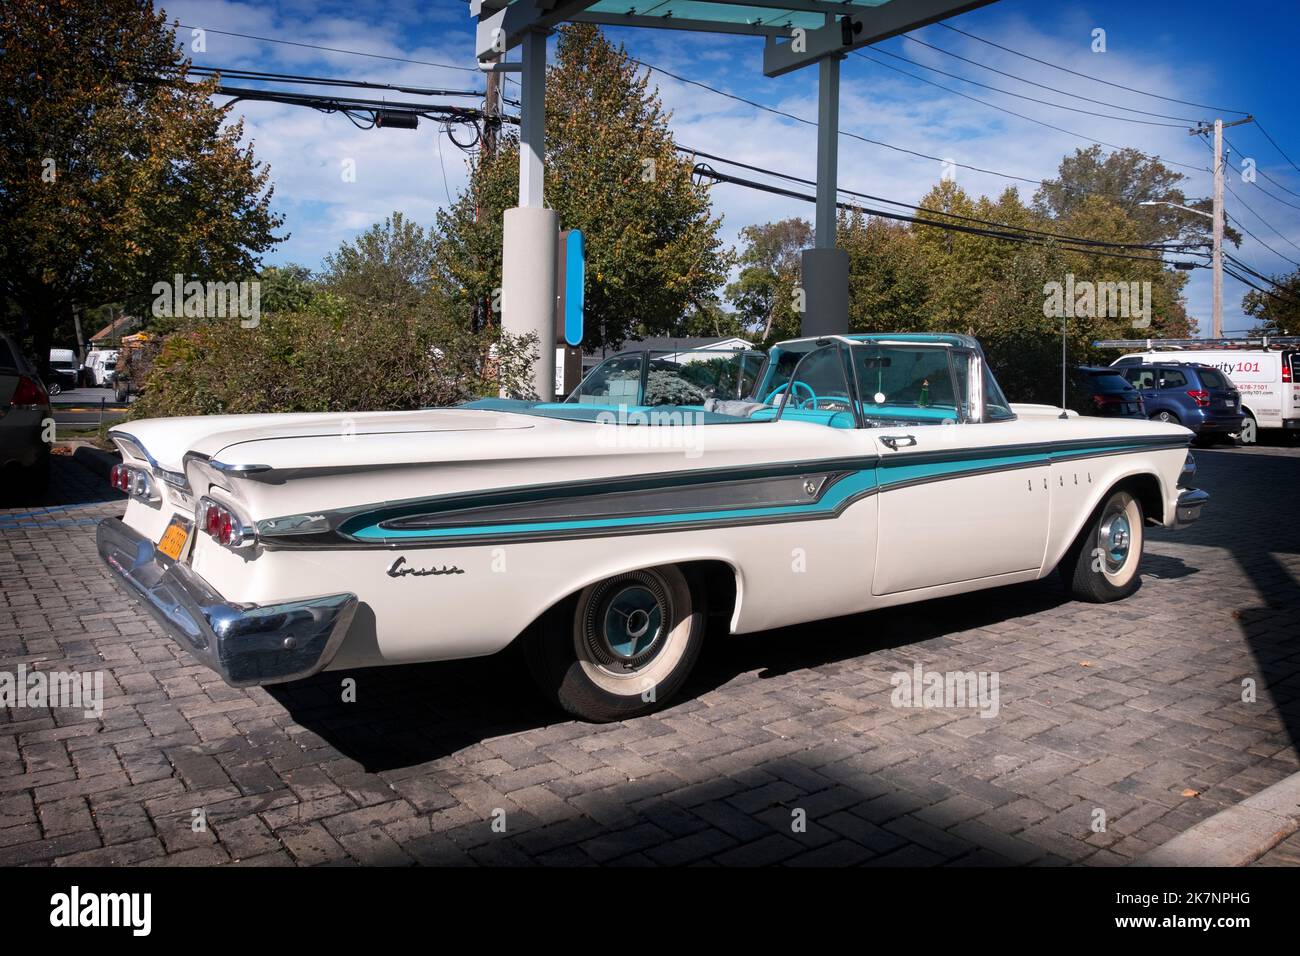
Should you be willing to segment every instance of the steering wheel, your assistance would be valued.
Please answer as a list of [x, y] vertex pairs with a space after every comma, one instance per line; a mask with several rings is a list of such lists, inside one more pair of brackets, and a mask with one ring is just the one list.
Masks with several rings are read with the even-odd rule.
[[[770, 405], [774, 404], [774, 399], [787, 389], [791, 389], [791, 399], [797, 403], [795, 407], [800, 409], [808, 407], [810, 402], [814, 409], [818, 400], [816, 394], [808, 384], [799, 380], [792, 380], [791, 382], [781, 385], [772, 390], [764, 400], [764, 404]], [[809, 399], [799, 400], [795, 394], [800, 387], [808, 393]]]

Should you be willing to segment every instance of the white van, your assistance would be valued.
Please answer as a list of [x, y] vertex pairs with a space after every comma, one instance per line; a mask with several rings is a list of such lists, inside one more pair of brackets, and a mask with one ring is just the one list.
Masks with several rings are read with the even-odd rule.
[[85, 365], [94, 386], [102, 387], [111, 386], [112, 373], [116, 365], [118, 354], [118, 350], [91, 350], [87, 355]]
[[1228, 376], [1241, 394], [1242, 409], [1247, 414], [1247, 426], [1243, 431], [1243, 441], [1250, 442], [1259, 428], [1300, 430], [1300, 347], [1213, 347], [1181, 346], [1165, 343], [1161, 347], [1123, 356], [1111, 364], [1117, 366], [1173, 361], [1206, 364], [1217, 368]]

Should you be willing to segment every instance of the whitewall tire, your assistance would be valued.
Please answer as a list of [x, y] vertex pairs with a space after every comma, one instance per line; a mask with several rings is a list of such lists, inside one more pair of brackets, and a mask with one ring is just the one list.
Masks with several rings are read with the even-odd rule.
[[532, 675], [545, 694], [572, 715], [599, 722], [620, 720], [652, 712], [667, 703], [686, 680], [698, 657], [705, 629], [706, 617], [698, 586], [677, 567], [666, 566], [626, 572], [597, 582], [551, 609], [525, 638], [524, 651]]

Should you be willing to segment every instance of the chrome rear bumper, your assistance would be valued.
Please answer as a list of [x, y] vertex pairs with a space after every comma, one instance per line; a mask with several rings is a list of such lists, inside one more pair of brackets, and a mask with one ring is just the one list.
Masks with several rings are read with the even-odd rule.
[[1184, 528], [1198, 520], [1201, 510], [1209, 500], [1209, 496], [1207, 492], [1197, 489], [1183, 489], [1177, 501], [1174, 528]]
[[97, 532], [98, 551], [117, 584], [149, 610], [168, 634], [233, 686], [276, 683], [303, 678], [320, 671], [333, 659], [355, 613], [358, 598], [349, 592], [269, 605], [235, 604], [227, 601], [187, 567], [160, 554], [153, 543], [114, 517], [100, 522]]

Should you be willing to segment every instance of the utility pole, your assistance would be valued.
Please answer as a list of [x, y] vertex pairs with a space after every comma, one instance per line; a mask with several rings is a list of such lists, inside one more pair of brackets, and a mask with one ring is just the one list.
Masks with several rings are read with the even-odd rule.
[[[1224, 232], [1223, 129], [1253, 121], [1253, 115], [1225, 124], [1220, 117], [1213, 122], [1214, 142], [1214, 166], [1212, 254], [1212, 338], [1223, 338], [1222, 308], [1223, 280], [1223, 258], [1222, 245]], [[1211, 130], [1207, 124], [1201, 124], [1189, 131], [1190, 136], [1206, 134]]]
[[486, 75], [486, 87], [484, 112], [483, 151], [488, 158], [494, 157], [496, 150], [500, 125], [502, 72], [490, 71]]

